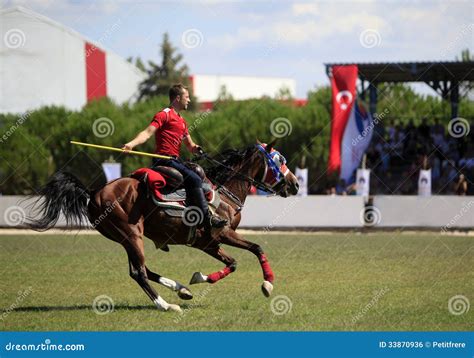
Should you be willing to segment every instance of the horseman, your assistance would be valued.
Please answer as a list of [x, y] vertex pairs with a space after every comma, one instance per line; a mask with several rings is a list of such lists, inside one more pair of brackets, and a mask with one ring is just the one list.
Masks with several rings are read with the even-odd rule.
[[197, 206], [203, 214], [203, 220], [198, 227], [205, 229], [206, 234], [210, 235], [211, 227], [220, 228], [226, 225], [227, 221], [211, 214], [208, 208], [208, 204], [203, 191], [203, 183], [201, 177], [194, 171], [185, 165], [179, 158], [180, 147], [183, 141], [190, 152], [194, 154], [204, 154], [202, 148], [193, 141], [189, 133], [187, 124], [185, 120], [180, 114], [181, 111], [186, 110], [190, 102], [189, 92], [186, 87], [181, 84], [176, 84], [170, 88], [169, 93], [170, 105], [166, 108], [156, 114], [147, 128], [142, 131], [131, 141], [125, 144], [122, 149], [126, 151], [130, 151], [136, 146], [145, 143], [150, 137], [154, 135], [156, 140], [155, 153], [157, 154], [171, 157], [171, 159], [165, 159], [153, 158], [153, 166], [168, 166], [177, 170], [183, 175], [186, 194], [190, 202]]

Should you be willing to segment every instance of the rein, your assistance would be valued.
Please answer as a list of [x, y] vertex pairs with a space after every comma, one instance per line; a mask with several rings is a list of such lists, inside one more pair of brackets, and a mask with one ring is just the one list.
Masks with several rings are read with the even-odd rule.
[[[239, 172], [215, 159], [209, 157], [209, 156], [205, 154], [200, 157], [205, 159], [227, 170], [233, 174], [232, 177], [236, 177], [242, 181], [246, 181], [253, 185], [257, 188], [273, 195], [277, 195], [277, 191], [262, 181], [256, 180], [246, 175]], [[217, 188], [223, 187], [223, 184], [219, 184]]]
[[[284, 176], [279, 169], [274, 166], [278, 171], [282, 178], [276, 185], [270, 186], [263, 181], [265, 178], [269, 165], [274, 164], [271, 158], [260, 145], [258, 149], [263, 152], [265, 163], [265, 169], [264, 174], [262, 180], [256, 180], [247, 175], [243, 174], [237, 170], [230, 167], [217, 160], [210, 157], [205, 153], [194, 159], [197, 161], [201, 159], [204, 159], [226, 170], [232, 174], [229, 178], [236, 178], [242, 181], [247, 182], [259, 189], [268, 193], [271, 195], [276, 195], [281, 186], [284, 185]], [[221, 191], [238, 206], [238, 212], [245, 206], [238, 197], [233, 193], [223, 184], [217, 184], [217, 189]]]

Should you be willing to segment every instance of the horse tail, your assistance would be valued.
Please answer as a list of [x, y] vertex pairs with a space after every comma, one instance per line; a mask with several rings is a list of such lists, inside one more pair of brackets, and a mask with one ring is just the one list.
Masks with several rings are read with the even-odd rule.
[[41, 216], [36, 219], [30, 219], [26, 225], [30, 228], [37, 231], [45, 231], [50, 229], [55, 226], [62, 212], [66, 220], [66, 226], [69, 230], [74, 227], [82, 228], [88, 216], [87, 201], [91, 193], [81, 182], [77, 177], [67, 172], [58, 172], [50, 178], [49, 182], [39, 190], [40, 197], [33, 202], [33, 210]]

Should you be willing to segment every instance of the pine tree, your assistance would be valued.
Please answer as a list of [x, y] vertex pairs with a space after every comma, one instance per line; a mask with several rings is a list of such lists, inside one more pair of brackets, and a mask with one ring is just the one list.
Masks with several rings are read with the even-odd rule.
[[132, 64], [134, 64], [137, 68], [143, 72], [146, 72], [146, 69], [144, 64], [140, 57], [135, 58], [135, 62], [133, 57], [128, 57], [127, 60], [129, 62]]
[[188, 66], [185, 64], [181, 64], [183, 57], [171, 43], [169, 39], [169, 35], [166, 32], [163, 37], [163, 41], [161, 45], [161, 52], [162, 60], [160, 66], [152, 61], [148, 61], [148, 68], [146, 68], [147, 78], [139, 85], [139, 100], [146, 100], [152, 97], [160, 95], [168, 95], [169, 88], [174, 84], [178, 83], [182, 83], [187, 86], [189, 83], [189, 77]]

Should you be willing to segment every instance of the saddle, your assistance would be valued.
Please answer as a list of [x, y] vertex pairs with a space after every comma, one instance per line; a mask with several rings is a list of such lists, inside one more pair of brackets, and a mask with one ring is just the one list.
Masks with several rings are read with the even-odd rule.
[[[132, 173], [131, 177], [137, 179], [146, 185], [148, 195], [150, 195], [155, 205], [162, 208], [167, 215], [175, 217], [182, 217], [184, 210], [188, 204], [184, 187], [184, 179], [181, 173], [177, 170], [171, 167], [163, 166], [158, 166], [153, 168], [141, 168]], [[220, 203], [220, 197], [218, 192], [213, 185], [205, 175], [203, 168], [196, 163], [186, 162], [186, 166], [198, 174], [203, 180], [203, 190], [211, 211], [215, 213]]]

